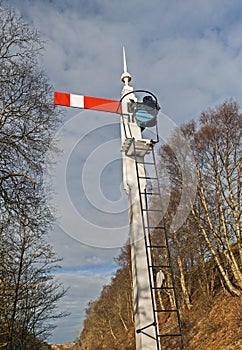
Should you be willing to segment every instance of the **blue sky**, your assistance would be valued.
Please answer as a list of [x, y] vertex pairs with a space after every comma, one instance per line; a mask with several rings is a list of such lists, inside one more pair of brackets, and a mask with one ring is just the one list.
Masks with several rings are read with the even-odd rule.
[[[122, 71], [122, 46], [125, 45], [129, 71], [133, 77], [132, 84], [136, 89], [148, 89], [156, 94], [163, 111], [176, 124], [196, 118], [205, 109], [216, 106], [226, 98], [233, 97], [241, 104], [242, 88], [241, 80], [242, 70], [242, 6], [240, 0], [154, 0], [150, 1], [138, 0], [52, 0], [7, 0], [6, 3], [12, 6], [22, 15], [24, 19], [35, 26], [46, 43], [41, 61], [55, 89], [60, 91], [114, 99], [119, 99], [122, 86], [120, 79]], [[81, 331], [84, 310], [89, 300], [96, 298], [104, 284], [108, 283], [116, 267], [113, 260], [128, 237], [127, 198], [122, 190], [119, 131], [118, 119], [114, 116], [96, 112], [74, 110], [63, 108], [63, 123], [57, 135], [62, 152], [52, 173], [52, 183], [55, 193], [53, 201], [58, 213], [58, 218], [55, 230], [50, 235], [50, 239], [58, 255], [63, 257], [63, 269], [56, 277], [71, 287], [60, 307], [73, 312], [70, 316], [58, 322], [58, 326], [50, 340], [58, 343], [72, 341]], [[166, 131], [166, 125], [161, 123], [162, 131]]]

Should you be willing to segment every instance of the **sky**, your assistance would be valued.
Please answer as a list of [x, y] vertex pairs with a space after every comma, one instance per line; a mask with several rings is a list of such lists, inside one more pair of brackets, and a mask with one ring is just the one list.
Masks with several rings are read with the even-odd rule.
[[[120, 79], [122, 72], [122, 47], [125, 46], [129, 72], [132, 76], [132, 86], [137, 89], [150, 90], [156, 95], [165, 117], [158, 123], [164, 136], [169, 123], [174, 126], [198, 117], [202, 111], [215, 107], [230, 96], [242, 104], [242, 6], [240, 0], [122, 0], [7, 0], [6, 3], [16, 9], [23, 19], [37, 29], [46, 46], [41, 58], [41, 63], [55, 90], [70, 93], [114, 99], [119, 99], [122, 87]], [[63, 122], [56, 135], [58, 146], [62, 151], [56, 159], [56, 164], [50, 172], [54, 194], [52, 202], [57, 214], [57, 220], [54, 231], [49, 234], [49, 238], [58, 256], [63, 258], [61, 271], [57, 273], [57, 278], [70, 288], [59, 307], [71, 313], [67, 318], [57, 321], [57, 327], [49, 341], [57, 343], [71, 342], [80, 334], [87, 304], [98, 296], [103, 286], [109, 282], [117, 267], [114, 260], [120, 252], [120, 248], [128, 240], [128, 228], [127, 199], [123, 190], [120, 151], [119, 121], [117, 116], [100, 112], [84, 111], [62, 107]]]

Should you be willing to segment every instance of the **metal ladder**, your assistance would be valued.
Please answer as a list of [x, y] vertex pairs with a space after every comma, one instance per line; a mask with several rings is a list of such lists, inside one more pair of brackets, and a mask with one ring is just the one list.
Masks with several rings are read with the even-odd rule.
[[[145, 329], [150, 326], [156, 326], [156, 334], [157, 350], [161, 349], [184, 350], [184, 343], [182, 331], [181, 322], [175, 285], [175, 279], [172, 265], [168, 235], [162, 205], [162, 198], [159, 184], [157, 168], [155, 157], [154, 146], [155, 142], [150, 142], [143, 140], [127, 139], [125, 147], [123, 149], [127, 155], [133, 157], [135, 161], [141, 213], [146, 250], [146, 254], [149, 272], [150, 289], [153, 307], [154, 323], [136, 331], [145, 333]], [[142, 191], [141, 181], [147, 181], [148, 185], [144, 191]], [[143, 164], [146, 170], [140, 175], [139, 164]]]

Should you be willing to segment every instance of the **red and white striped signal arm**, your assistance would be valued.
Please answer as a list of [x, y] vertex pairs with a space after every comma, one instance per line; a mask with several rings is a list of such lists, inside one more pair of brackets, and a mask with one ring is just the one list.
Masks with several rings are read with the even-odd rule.
[[54, 104], [57, 105], [72, 107], [77, 108], [89, 109], [94, 110], [103, 111], [107, 112], [120, 114], [121, 112], [121, 106], [120, 101], [116, 100], [112, 100], [81, 95], [71, 94], [60, 92], [54, 92]]

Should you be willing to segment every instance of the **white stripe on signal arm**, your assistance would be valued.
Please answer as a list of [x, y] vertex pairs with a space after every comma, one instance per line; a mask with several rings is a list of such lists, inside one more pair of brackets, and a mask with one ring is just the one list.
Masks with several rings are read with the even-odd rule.
[[85, 108], [84, 105], [84, 96], [80, 95], [72, 94], [70, 94], [70, 106], [73, 107], [81, 108]]

